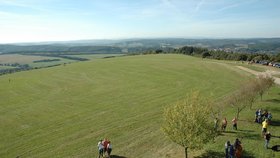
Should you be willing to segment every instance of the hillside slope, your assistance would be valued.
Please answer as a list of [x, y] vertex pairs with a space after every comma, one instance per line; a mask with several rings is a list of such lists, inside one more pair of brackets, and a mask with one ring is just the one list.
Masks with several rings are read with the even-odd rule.
[[244, 72], [210, 61], [182, 55], [147, 55], [145, 56], [133, 56], [105, 59], [76, 63], [68, 65], [17, 73], [0, 77], [0, 157], [96, 157], [97, 153], [97, 143], [99, 139], [107, 137], [111, 140], [114, 148], [113, 155], [128, 157], [172, 157], [180, 155], [181, 148], [166, 139], [160, 129], [163, 108], [183, 98], [189, 92], [193, 90], [199, 90], [206, 96], [217, 98], [225, 96], [234, 90], [241, 81], [248, 79]]

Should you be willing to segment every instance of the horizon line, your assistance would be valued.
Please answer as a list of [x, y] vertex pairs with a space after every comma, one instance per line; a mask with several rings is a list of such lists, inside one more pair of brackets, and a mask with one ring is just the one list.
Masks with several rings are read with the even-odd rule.
[[280, 39], [280, 37], [138, 37], [132, 38], [134, 37], [129, 37], [127, 38], [99, 38], [93, 39], [95, 38], [85, 39], [78, 39], [60, 40], [53, 40], [39, 41], [35, 41], [17, 42], [0, 42], [0, 45], [4, 45], [23, 44], [33, 44], [48, 43], [52, 44], [61, 43], [69, 43], [73, 42], [73, 43], [77, 42], [88, 41], [112, 41], [131, 40], [137, 40], [160, 39], [188, 39], [205, 40], [203, 39], [217, 40], [236, 39], [243, 39], [247, 40], [252, 39]]

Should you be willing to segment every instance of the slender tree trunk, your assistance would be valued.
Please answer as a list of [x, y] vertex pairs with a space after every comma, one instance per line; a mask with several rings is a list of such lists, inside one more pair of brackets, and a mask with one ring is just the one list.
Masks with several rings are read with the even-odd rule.
[[185, 158], [189, 157], [187, 155], [187, 147], [185, 147]]

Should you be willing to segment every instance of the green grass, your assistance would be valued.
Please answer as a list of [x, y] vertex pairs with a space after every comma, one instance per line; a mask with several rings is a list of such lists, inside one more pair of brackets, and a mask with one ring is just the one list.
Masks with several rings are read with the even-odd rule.
[[[97, 157], [97, 143], [100, 138], [108, 137], [113, 143], [113, 155], [129, 157], [182, 157], [183, 149], [166, 138], [160, 130], [163, 108], [179, 100], [183, 99], [186, 94], [193, 90], [200, 90], [203, 95], [217, 99], [229, 94], [244, 80], [248, 79], [246, 73], [236, 68], [226, 64], [222, 65], [213, 61], [181, 55], [147, 55], [143, 56], [131, 56], [74, 63], [69, 65], [35, 70], [0, 76], [0, 157], [84, 157]], [[279, 120], [279, 109], [273, 99], [279, 97], [279, 88], [274, 88], [269, 96], [264, 97], [265, 102], [271, 98], [273, 102], [266, 102], [257, 106], [265, 105], [274, 109], [273, 117]], [[222, 153], [225, 140], [235, 138], [233, 133], [231, 138], [224, 136], [217, 138], [216, 143], [207, 144], [207, 149]], [[247, 152], [255, 151], [254, 139], [251, 143], [244, 138], [243, 142]], [[241, 113], [241, 118], [252, 120], [254, 116], [254, 111], [246, 111]], [[229, 118], [233, 116], [232, 108], [227, 108], [225, 113]], [[248, 124], [248, 130], [260, 130], [255, 124]], [[264, 142], [259, 138], [257, 148], [262, 148]], [[267, 151], [257, 151], [256, 156], [261, 155]], [[274, 127], [278, 132], [280, 127]], [[197, 154], [196, 151], [190, 154]]]
[[222, 152], [222, 146], [228, 139], [232, 144], [236, 138], [242, 139], [242, 143], [245, 154], [242, 156], [249, 157], [251, 156], [256, 157], [269, 158], [280, 157], [280, 152], [276, 153], [269, 149], [268, 150], [264, 148], [264, 139], [261, 135], [261, 125], [254, 122], [254, 117], [256, 109], [265, 109], [272, 113], [273, 117], [274, 125], [268, 125], [268, 131], [270, 131], [272, 135], [278, 137], [272, 137], [270, 143], [270, 147], [274, 145], [280, 145], [280, 137], [279, 139], [280, 133], [280, 110], [279, 106], [280, 102], [279, 97], [280, 99], [280, 87], [274, 86], [269, 92], [265, 94], [262, 101], [259, 99], [254, 103], [252, 111], [248, 108], [241, 112], [240, 119], [238, 122], [238, 131], [233, 130], [232, 127], [231, 121], [234, 117], [236, 113], [236, 109], [231, 107], [227, 107], [223, 114], [222, 118], [226, 117], [228, 121], [228, 126], [226, 132], [224, 133], [215, 140], [215, 143], [208, 144], [206, 148], [211, 151], [218, 151]]

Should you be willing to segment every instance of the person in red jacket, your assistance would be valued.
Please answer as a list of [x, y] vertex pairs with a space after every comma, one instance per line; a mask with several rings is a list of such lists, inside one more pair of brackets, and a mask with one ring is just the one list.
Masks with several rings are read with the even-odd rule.
[[103, 142], [102, 140], [102, 143], [104, 147], [104, 152], [103, 150], [104, 154], [105, 155], [106, 155], [108, 143], [109, 142], [107, 138], [104, 138]]

